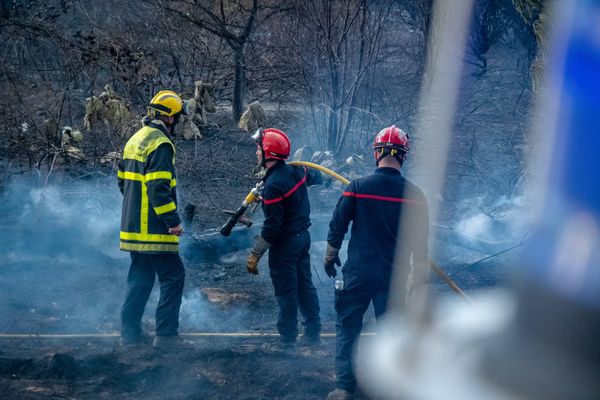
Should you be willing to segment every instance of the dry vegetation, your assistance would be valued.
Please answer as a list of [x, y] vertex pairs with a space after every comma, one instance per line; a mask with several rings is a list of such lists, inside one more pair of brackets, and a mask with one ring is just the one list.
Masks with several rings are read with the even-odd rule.
[[[86, 98], [99, 94], [107, 86], [126, 101], [131, 110], [134, 123], [148, 98], [163, 86], [190, 95], [197, 79], [213, 85], [217, 103], [230, 109], [232, 120], [239, 117], [245, 105], [255, 100], [293, 106], [301, 110], [302, 130], [308, 141], [341, 155], [362, 152], [364, 144], [379, 127], [391, 122], [412, 129], [424, 61], [432, 8], [432, 0], [388, 0], [372, 3], [365, 0], [319, 1], [238, 0], [230, 1], [181, 0], [177, 1], [143, 0], [132, 5], [115, 0], [66, 2], [62, 1], [17, 1], [1, 0], [0, 5], [0, 33], [4, 39], [0, 45], [0, 117], [4, 140], [0, 147], [4, 157], [20, 159], [12, 167], [42, 167], [58, 144], [61, 127], [66, 125], [81, 129]], [[477, 3], [466, 61], [473, 65], [473, 80], [486, 80], [489, 52], [493, 47], [520, 48], [519, 61], [524, 83], [527, 87], [529, 65], [536, 55], [536, 39], [534, 32], [541, 8], [541, 1], [517, 1], [485, 0]], [[86, 135], [86, 146], [91, 147], [90, 159], [96, 160], [105, 152], [118, 150], [120, 143], [114, 139], [133, 128], [130, 124], [96, 127]], [[475, 104], [468, 118], [481, 120]], [[514, 107], [526, 108], [524, 102]]]

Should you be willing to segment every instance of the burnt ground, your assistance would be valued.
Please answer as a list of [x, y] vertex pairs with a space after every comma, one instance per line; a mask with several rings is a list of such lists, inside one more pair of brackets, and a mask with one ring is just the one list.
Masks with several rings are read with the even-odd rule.
[[[326, 277], [321, 267], [328, 220], [341, 188], [335, 184], [311, 189], [313, 280], [320, 297], [325, 345], [319, 349], [300, 348], [293, 354], [278, 354], [264, 348], [276, 331], [276, 305], [266, 266], [266, 256], [259, 266], [261, 274], [255, 278], [245, 273], [245, 258], [260, 227], [261, 210], [251, 216], [255, 223], [251, 228], [237, 227], [228, 239], [219, 235], [217, 229], [226, 220], [221, 210], [235, 208], [256, 181], [251, 172], [255, 162], [254, 145], [244, 132], [214, 128], [199, 142], [178, 143], [178, 185], [181, 205], [192, 203], [197, 207], [194, 219], [188, 224], [181, 248], [187, 274], [181, 316], [181, 332], [204, 335], [187, 337], [194, 342], [190, 351], [162, 354], [145, 348], [126, 352], [118, 346], [119, 309], [123, 299], [129, 256], [117, 250], [120, 201], [113, 169], [57, 165], [44, 187], [45, 176], [36, 172], [15, 173], [0, 180], [0, 217], [3, 226], [0, 235], [0, 397], [14, 399], [231, 399], [315, 399], [324, 397], [334, 386], [335, 312], [333, 308], [333, 280]], [[442, 223], [434, 229], [437, 245], [433, 257], [467, 293], [474, 289], [505, 284], [511, 271], [510, 252], [500, 257], [485, 258], [506, 248], [515, 242], [478, 239], [457, 232], [448, 224]], [[159, 296], [155, 287], [143, 320], [145, 330], [153, 332], [153, 312]], [[433, 275], [430, 286], [434, 296], [455, 296], [441, 281]], [[375, 331], [373, 313], [370, 309], [365, 317], [365, 332]], [[52, 334], [92, 334], [84, 337], [44, 337]]]
[[10, 344], [9, 350], [0, 352], [0, 391], [7, 399], [61, 399], [65, 398], [88, 399], [255, 399], [269, 398], [276, 399], [305, 399], [322, 398], [333, 385], [333, 339], [327, 339], [324, 347], [318, 351], [302, 348], [292, 354], [273, 353], [263, 348], [264, 338], [211, 338], [191, 339], [193, 344], [186, 352], [158, 353], [150, 348], [131, 351], [124, 351], [117, 346], [112, 338], [106, 340], [96, 339], [44, 340], [39, 339], [3, 341], [3, 347]]

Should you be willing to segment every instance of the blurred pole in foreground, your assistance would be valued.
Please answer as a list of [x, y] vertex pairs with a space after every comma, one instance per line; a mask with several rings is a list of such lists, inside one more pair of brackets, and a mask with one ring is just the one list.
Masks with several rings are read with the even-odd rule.
[[[425, 181], [423, 186], [428, 196], [429, 220], [436, 221], [440, 204], [437, 199], [444, 189], [447, 162], [461, 77], [464, 65], [465, 50], [474, 0], [461, 0], [460, 2], [446, 1], [435, 2], [428, 52], [427, 66], [421, 86], [418, 121], [415, 136], [419, 141], [415, 153], [410, 155], [414, 163], [413, 175], [421, 177]], [[408, 271], [409, 266], [398, 264], [398, 260], [403, 260], [401, 253], [405, 247], [401, 243], [411, 237], [413, 230], [421, 224], [413, 219], [414, 214], [406, 213], [402, 215], [397, 240], [394, 269], [393, 273], [387, 315], [398, 315], [407, 311], [412, 318], [421, 319], [427, 306], [427, 294], [424, 289], [416, 292], [405, 310], [407, 295], [407, 277], [411, 276], [413, 285], [417, 287], [424, 285], [429, 265], [415, 265]], [[433, 254], [433, 249], [429, 248], [429, 253]], [[415, 197], [407, 193], [408, 198]], [[436, 243], [430, 240], [432, 247]]]
[[[523, 275], [513, 295], [493, 291], [480, 295], [475, 308], [453, 299], [436, 305], [429, 324], [416, 339], [409, 326], [396, 323], [379, 335], [372, 348], [362, 354], [363, 373], [358, 377], [368, 392], [387, 398], [420, 399], [481, 399], [492, 400], [523, 399], [555, 400], [570, 399], [598, 399], [600, 395], [600, 0], [556, 1], [550, 25], [555, 31], [549, 51], [550, 61], [547, 66], [546, 89], [543, 93], [551, 98], [542, 100], [538, 115], [548, 119], [537, 126], [537, 138], [550, 146], [545, 158], [547, 168], [534, 164], [535, 172], [545, 181], [538, 229], [521, 259]], [[406, 354], [412, 354], [413, 360], [406, 362]], [[405, 324], [415, 322], [407, 318]]]

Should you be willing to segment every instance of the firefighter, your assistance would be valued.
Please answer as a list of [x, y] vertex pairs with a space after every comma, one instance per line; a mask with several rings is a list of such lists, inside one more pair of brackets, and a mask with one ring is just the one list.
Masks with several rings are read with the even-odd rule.
[[184, 233], [177, 211], [175, 161], [175, 147], [171, 138], [184, 106], [180, 97], [172, 91], [164, 90], [154, 96], [148, 106], [148, 115], [142, 121], [144, 126], [132, 136], [126, 144], [118, 168], [118, 185], [123, 196], [120, 238], [120, 249], [130, 252], [131, 264], [128, 274], [126, 296], [121, 312], [121, 344], [126, 345], [144, 344], [148, 340], [141, 327], [142, 316], [157, 274], [160, 284], [160, 297], [156, 311], [155, 339], [152, 345], [156, 348], [171, 348], [185, 343], [178, 335], [179, 316], [185, 273], [184, 267], [179, 254], [179, 237]]
[[[362, 328], [363, 315], [372, 301], [377, 320], [386, 311], [390, 289], [390, 284], [395, 254], [399, 262], [403, 281], [409, 283], [408, 275], [412, 276], [413, 286], [425, 279], [428, 269], [428, 212], [425, 196], [419, 188], [402, 176], [400, 171], [409, 149], [409, 136], [395, 125], [382, 130], [376, 135], [373, 146], [377, 168], [374, 174], [352, 181], [339, 199], [330, 222], [324, 268], [329, 277], [337, 277], [336, 265], [340, 266], [341, 262], [338, 254], [349, 225], [352, 221], [351, 237], [348, 246], [348, 257], [342, 269], [344, 279], [336, 281], [335, 295], [336, 323], [336, 389], [329, 394], [327, 399], [348, 399], [352, 397], [357, 385], [353, 367], [353, 352]], [[406, 225], [410, 225], [408, 235], [399, 229]], [[400, 236], [399, 249], [395, 246]]]
[[320, 333], [321, 329], [319, 301], [312, 279], [309, 249], [311, 241], [308, 229], [310, 225], [310, 207], [307, 186], [323, 183], [320, 173], [303, 167], [287, 165], [285, 161], [290, 153], [290, 142], [286, 134], [278, 129], [258, 129], [252, 138], [257, 144], [257, 159], [266, 169], [262, 199], [262, 206], [265, 218], [261, 233], [257, 238], [255, 245], [248, 258], [246, 267], [249, 273], [258, 274], [257, 264], [264, 253], [269, 250], [268, 266], [279, 310], [277, 325], [280, 338], [270, 346], [275, 350], [291, 350], [295, 349], [298, 332], [297, 314], [299, 308], [304, 320], [304, 333], [300, 339], [302, 345], [317, 345], [321, 343]]

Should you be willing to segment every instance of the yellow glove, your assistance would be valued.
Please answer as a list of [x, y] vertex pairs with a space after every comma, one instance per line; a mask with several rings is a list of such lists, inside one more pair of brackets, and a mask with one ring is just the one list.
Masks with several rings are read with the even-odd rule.
[[246, 266], [249, 273], [257, 275], [259, 273], [258, 270], [257, 265], [262, 256], [271, 246], [265, 239], [257, 235], [255, 245], [249, 256], [247, 260]]
[[257, 275], [259, 274], [258, 267], [257, 265], [261, 257], [251, 252], [247, 260], [246, 266], [248, 273], [252, 274]]

